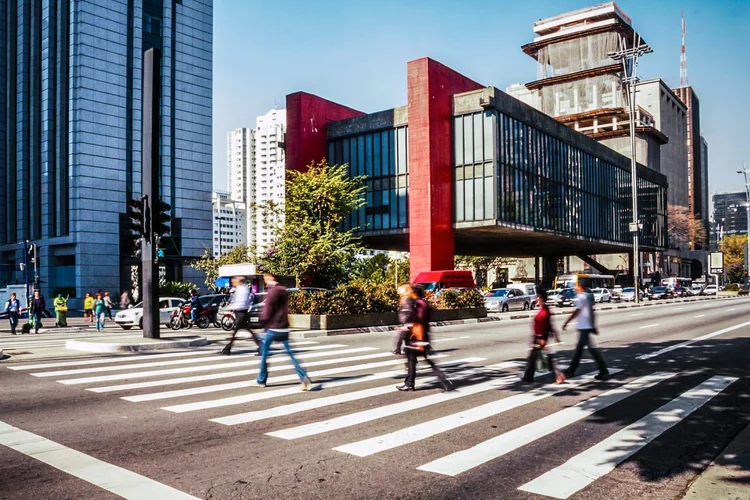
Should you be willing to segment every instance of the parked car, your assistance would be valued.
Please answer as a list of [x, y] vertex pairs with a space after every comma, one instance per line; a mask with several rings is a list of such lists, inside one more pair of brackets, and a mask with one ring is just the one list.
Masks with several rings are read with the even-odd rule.
[[574, 301], [576, 296], [576, 291], [572, 288], [565, 288], [560, 291], [556, 296], [555, 301], [555, 305], [558, 307], [570, 306], [574, 305]]
[[605, 288], [596, 288], [592, 290], [594, 297], [594, 301], [597, 303], [612, 302], [612, 296], [609, 290]]
[[699, 284], [693, 284], [691, 287], [691, 291], [693, 295], [701, 295], [702, 289], [703, 291], [704, 286]]
[[529, 310], [531, 306], [530, 304], [531, 298], [518, 289], [512, 289], [505, 288], [501, 289], [494, 289], [487, 293], [485, 297], [485, 308], [490, 312], [506, 312], [510, 310]]
[[713, 296], [717, 295], [718, 291], [718, 289], [716, 285], [709, 285], [705, 287], [701, 293], [701, 295], [709, 296]]
[[252, 301], [249, 311], [248, 318], [251, 325], [255, 324], [260, 325], [260, 317], [263, 310], [264, 302], [268, 293], [265, 292], [253, 294]]
[[620, 300], [620, 295], [622, 294], [623, 288], [621, 285], [616, 285], [612, 288], [611, 293], [613, 300], [618, 301]]
[[[124, 310], [119, 311], [115, 316], [115, 322], [125, 330], [129, 330], [133, 327], [143, 328], [143, 303], [140, 302], [134, 306]], [[166, 326], [169, 326], [173, 310], [183, 304], [184, 299], [173, 297], [159, 298], [159, 323]]]
[[518, 289], [530, 297], [530, 308], [533, 309], [536, 307], [536, 301], [537, 297], [535, 284], [524, 283], [522, 284], [510, 284], [505, 288], [512, 289]]
[[[619, 299], [624, 302], [631, 302], [635, 300], [635, 287], [624, 287], [620, 295]], [[642, 299], [644, 298], [644, 294], [643, 290], [639, 290], [639, 298]]]
[[673, 290], [669, 287], [663, 286], [654, 286], [650, 291], [648, 295], [649, 300], [653, 300], [673, 298], [674, 296]]
[[680, 286], [678, 286], [673, 289], [673, 292], [674, 296], [681, 297], [686, 297], [691, 296], [693, 295], [692, 291], [688, 288]]

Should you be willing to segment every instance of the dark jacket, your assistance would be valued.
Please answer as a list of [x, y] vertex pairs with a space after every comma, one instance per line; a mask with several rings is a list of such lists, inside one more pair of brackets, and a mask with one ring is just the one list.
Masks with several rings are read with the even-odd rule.
[[46, 308], [46, 303], [44, 297], [40, 295], [39, 299], [35, 298], [32, 299], [29, 307], [32, 314], [41, 314]]
[[398, 314], [399, 324], [404, 325], [414, 322], [414, 301], [411, 297], [406, 297], [400, 305], [400, 308]]
[[268, 291], [264, 304], [261, 316], [261, 320], [266, 329], [275, 330], [283, 330], [289, 328], [288, 315], [288, 291], [284, 286], [277, 284]]
[[414, 315], [414, 323], [418, 322], [423, 326], [425, 334], [428, 334], [430, 330], [430, 307], [428, 303], [425, 299], [420, 299], [415, 302], [414, 307], [415, 314]]

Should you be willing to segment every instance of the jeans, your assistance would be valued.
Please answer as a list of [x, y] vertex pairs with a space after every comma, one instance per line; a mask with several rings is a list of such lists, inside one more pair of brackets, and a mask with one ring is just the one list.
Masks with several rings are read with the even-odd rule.
[[598, 369], [600, 374], [604, 374], [608, 373], [607, 367], [601, 354], [599, 351], [591, 342], [590, 336], [594, 330], [591, 329], [583, 329], [579, 331], [579, 338], [574, 355], [567, 370], [570, 375], [574, 374], [580, 363], [580, 361], [584, 347], [588, 347], [590, 353], [596, 363]]
[[193, 322], [197, 321], [196, 320], [197, 312], [198, 312], [196, 308], [191, 308], [190, 313], [190, 320]]
[[421, 355], [424, 359], [431, 367], [433, 373], [446, 387], [449, 383], [448, 379], [442, 370], [438, 368], [434, 362], [428, 358], [426, 352], [417, 349], [406, 347], [407, 363], [407, 375], [404, 381], [404, 385], [411, 387], [415, 387], [415, 378], [418, 359]]
[[14, 311], [10, 311], [8, 314], [8, 320], [9, 318], [11, 332], [12, 334], [16, 334], [16, 328], [19, 322], [18, 319], [18, 312]]
[[235, 312], [235, 325], [232, 336], [229, 343], [225, 346], [224, 351], [230, 352], [235, 340], [237, 333], [242, 329], [247, 329], [250, 333], [255, 343], [260, 350], [261, 346], [261, 341], [258, 336], [250, 327], [248, 319], [248, 312], [239, 310]]
[[112, 308], [110, 307], [106, 307], [108, 308], [105, 308], [106, 315], [108, 319], [113, 320], [112, 312]]
[[40, 327], [41, 319], [41, 314], [37, 312], [33, 312], [30, 314], [30, 318], [33, 322], [35, 333], [38, 333]]
[[105, 328], [105, 312], [101, 312], [96, 314], [96, 327], [97, 331], [103, 331]]
[[269, 329], [267, 329], [266, 334], [261, 345], [260, 350], [261, 354], [260, 369], [257, 379], [257, 384], [265, 384], [268, 378], [267, 363], [266, 363], [271, 345], [275, 337], [280, 337], [285, 339], [283, 340], [279, 340], [283, 345], [287, 354], [290, 358], [295, 370], [301, 381], [302, 381], [307, 377], [307, 373], [301, 366], [298, 361], [294, 356], [289, 346], [288, 335], [286, 332], [281, 332]]

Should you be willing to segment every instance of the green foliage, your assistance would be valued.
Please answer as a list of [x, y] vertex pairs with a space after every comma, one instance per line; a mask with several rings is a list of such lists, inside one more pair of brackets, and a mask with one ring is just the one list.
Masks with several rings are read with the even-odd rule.
[[[305, 172], [290, 171], [286, 184], [286, 192], [284, 224], [276, 230], [271, 246], [268, 251], [256, 256], [262, 270], [295, 277], [297, 282], [326, 288], [332, 288], [346, 281], [358, 254], [362, 248], [352, 231], [341, 231], [339, 228], [345, 217], [364, 203], [363, 177], [348, 177], [346, 165], [329, 166], [325, 161], [310, 165]], [[274, 212], [271, 206], [265, 212]]]
[[730, 235], [723, 238], [719, 244], [719, 250], [724, 253], [724, 262], [725, 268], [729, 269], [733, 264], [740, 263], [740, 264], [744, 263], [744, 246], [747, 241], [747, 235]]
[[357, 314], [391, 312], [397, 312], [399, 299], [395, 286], [383, 284], [378, 285], [374, 284], [357, 283], [340, 286], [333, 290], [325, 292], [315, 292], [311, 293], [299, 292], [290, 295], [289, 304], [289, 310], [291, 314], [313, 314], [317, 315], [330, 314]]
[[392, 258], [385, 254], [377, 254], [370, 257], [359, 259], [354, 264], [351, 274], [351, 282], [387, 283], [394, 286], [398, 283], [408, 282], [410, 268], [408, 256], [396, 259]]
[[469, 308], [484, 307], [484, 297], [478, 290], [453, 290], [449, 289], [428, 298], [432, 306], [437, 309], [452, 309]]
[[736, 283], [731, 283], [725, 287], [724, 291], [736, 292], [740, 290], [740, 286]]
[[163, 297], [165, 296], [180, 297], [185, 297], [189, 294], [190, 290], [197, 289], [198, 287], [192, 283], [176, 282], [166, 282], [164, 285], [159, 287], [159, 295]]
[[246, 263], [250, 261], [250, 252], [248, 247], [244, 245], [240, 245], [231, 250], [229, 253], [222, 255], [218, 258], [214, 258], [211, 251], [208, 248], [200, 258], [189, 265], [195, 269], [204, 272], [206, 276], [205, 283], [210, 290], [216, 290], [215, 281], [219, 276], [218, 271], [220, 266], [234, 264]]

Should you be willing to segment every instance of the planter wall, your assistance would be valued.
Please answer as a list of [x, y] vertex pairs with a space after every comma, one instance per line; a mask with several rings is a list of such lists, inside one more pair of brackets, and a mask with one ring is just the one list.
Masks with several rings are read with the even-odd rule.
[[[289, 314], [290, 327], [295, 329], [314, 330], [333, 330], [353, 328], [394, 325], [398, 324], [398, 313], [369, 313], [358, 315], [313, 315]], [[451, 310], [431, 310], [431, 322], [438, 322], [487, 317], [486, 308], [478, 308]]]

